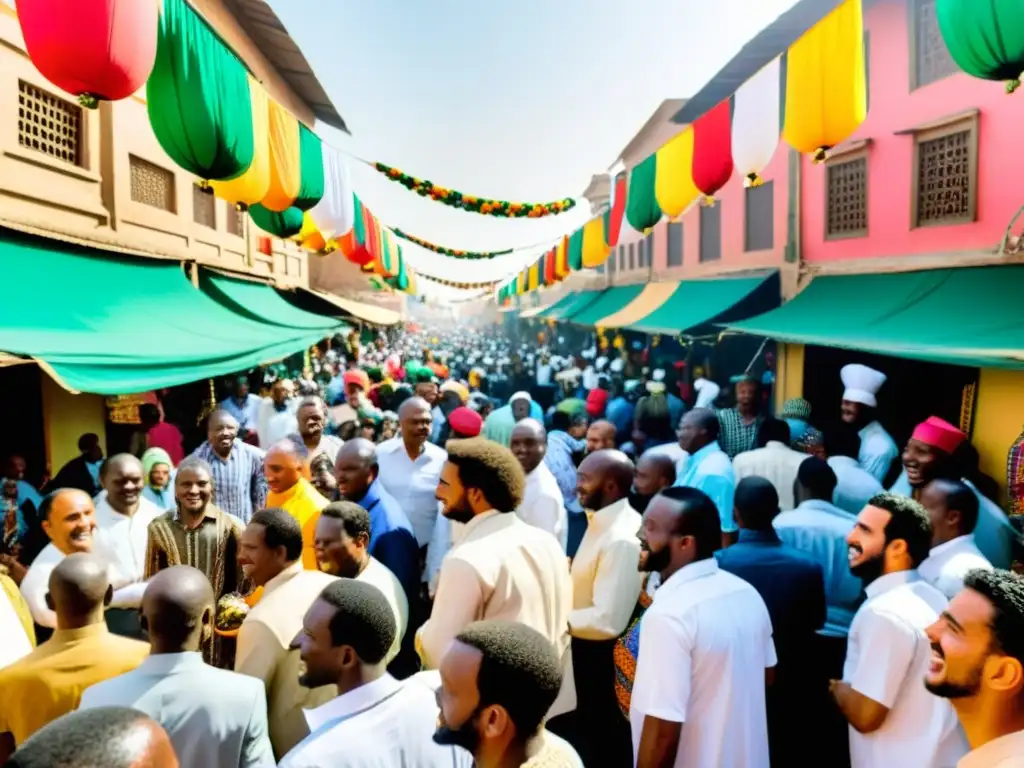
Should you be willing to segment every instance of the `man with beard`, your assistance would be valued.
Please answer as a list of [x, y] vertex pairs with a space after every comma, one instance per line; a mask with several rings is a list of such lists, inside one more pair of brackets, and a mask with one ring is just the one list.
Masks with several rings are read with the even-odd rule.
[[676, 479], [675, 463], [670, 456], [660, 453], [649, 453], [640, 457], [636, 464], [633, 485], [628, 498], [630, 506], [642, 516], [652, 498], [666, 488], [672, 487]]
[[615, 427], [611, 422], [604, 420], [597, 420], [590, 424], [586, 433], [586, 450], [588, 454], [601, 450], [607, 450], [616, 448], [616, 432]]
[[924, 488], [933, 480], [940, 479], [961, 481], [970, 488], [977, 498], [979, 509], [977, 523], [973, 532], [976, 546], [995, 568], [1008, 569], [1012, 561], [1016, 534], [1007, 517], [997, 505], [980, 493], [975, 485], [962, 476], [963, 472], [956, 455], [964, 446], [968, 436], [955, 426], [933, 415], [916, 426], [902, 454], [903, 472], [889, 490], [894, 493], [920, 500]]
[[978, 519], [979, 508], [977, 498], [969, 487], [960, 481], [933, 480], [923, 489], [920, 500], [930, 517], [933, 532], [932, 545], [929, 555], [919, 566], [920, 576], [950, 599], [963, 589], [965, 574], [976, 569], [992, 569], [991, 565], [974, 544], [974, 532]]
[[216, 410], [207, 419], [207, 440], [193, 452], [192, 457], [205, 461], [210, 466], [214, 492], [218, 505], [224, 512], [238, 518], [244, 525], [248, 522], [254, 511], [263, 507], [266, 499], [267, 489], [263, 466], [263, 451], [238, 439], [239, 433], [239, 421], [226, 410]]
[[752, 376], [742, 375], [734, 383], [736, 404], [733, 408], [719, 410], [716, 415], [720, 425], [720, 436], [721, 449], [731, 459], [743, 452], [753, 450], [756, 446], [758, 432], [763, 419], [760, 413], [760, 382]]
[[932, 649], [931, 663], [924, 684], [931, 693], [951, 700], [972, 751], [958, 763], [958, 768], [1011, 768], [1021, 765], [1024, 752], [1024, 578], [1008, 571], [976, 570], [967, 574], [962, 591], [955, 596], [939, 619], [926, 630]]
[[438, 698], [441, 708], [439, 724], [433, 738], [436, 743], [460, 746], [473, 756], [476, 768], [510, 768], [517, 766], [544, 768], [583, 768], [583, 763], [570, 745], [544, 728], [544, 718], [561, 689], [563, 672], [560, 659], [544, 636], [523, 624], [504, 621], [481, 621], [470, 625], [457, 636], [441, 661], [440, 672], [442, 687]]
[[914, 500], [888, 493], [875, 496], [860, 514], [848, 538], [850, 571], [864, 581], [867, 598], [852, 621], [842, 681], [830, 681], [830, 691], [839, 709], [849, 723], [851, 768], [881, 768], [911, 765], [922, 768], [947, 768], [966, 752], [966, 745], [950, 703], [929, 694], [920, 683], [928, 668], [931, 655], [925, 631], [946, 608], [946, 597], [919, 577], [916, 570], [927, 555], [931, 544], [931, 528], [927, 512]]
[[288, 436], [291, 440], [297, 444], [304, 446], [307, 452], [307, 461], [312, 461], [317, 455], [326, 454], [332, 463], [336, 458], [337, 454], [343, 443], [341, 439], [324, 433], [327, 420], [327, 410], [323, 400], [318, 397], [305, 397], [299, 405], [296, 414], [298, 432]]
[[842, 421], [857, 431], [861, 440], [858, 457], [859, 465], [880, 482], [886, 482], [894, 460], [899, 454], [895, 441], [876, 418], [877, 394], [887, 379], [885, 374], [860, 364], [849, 364], [842, 368], [840, 374], [845, 390], [842, 398], [841, 409]]
[[714, 554], [720, 543], [719, 513], [710, 498], [694, 488], [676, 487], [662, 492], [650, 503], [638, 534], [641, 546], [638, 569], [659, 574], [662, 582], [640, 624], [639, 654], [629, 709], [635, 768], [661, 768], [665, 766], [715, 766], [719, 768], [768, 768], [770, 762], [766, 725], [765, 684], [770, 681], [776, 662], [771, 620], [764, 602], [754, 587], [738, 577], [719, 568]]
[[550, 533], [556, 538], [564, 552], [567, 544], [567, 516], [561, 492], [556, 479], [543, 460], [547, 449], [547, 434], [542, 424], [532, 419], [523, 419], [513, 430], [511, 438], [511, 450], [519, 462], [526, 476], [526, 483], [522, 500], [516, 510], [520, 518], [526, 522]]
[[[461, 538], [441, 563], [437, 589], [430, 618], [419, 630], [417, 646], [425, 668], [435, 669], [454, 638], [471, 622], [484, 619], [503, 619], [520, 622], [539, 631], [550, 641], [569, 669], [568, 618], [572, 603], [572, 585], [564, 552], [553, 536], [522, 521], [513, 511], [521, 504], [525, 479], [520, 464], [507, 448], [483, 439], [448, 442], [448, 456], [436, 492], [446, 518], [466, 525]], [[552, 708], [552, 716], [569, 711], [575, 707], [575, 694], [570, 677]]]
[[280, 761], [280, 768], [358, 768], [384, 765], [423, 768], [470, 768], [472, 760], [468, 752], [434, 743], [431, 738], [438, 721], [438, 705], [432, 688], [415, 679], [401, 683], [386, 672], [386, 655], [396, 639], [396, 629], [392, 611], [383, 595], [373, 585], [350, 579], [338, 579], [323, 589], [306, 612], [293, 645], [305, 667], [298, 683], [306, 688], [338, 690], [338, 696], [303, 714], [311, 732]]

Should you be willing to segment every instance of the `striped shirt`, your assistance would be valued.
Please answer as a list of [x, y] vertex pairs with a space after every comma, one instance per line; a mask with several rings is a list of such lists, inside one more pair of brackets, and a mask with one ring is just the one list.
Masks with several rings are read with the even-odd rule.
[[199, 446], [191, 455], [210, 463], [214, 490], [213, 501], [220, 509], [247, 524], [256, 510], [264, 506], [267, 494], [267, 487], [263, 467], [264, 451], [236, 440], [226, 460], [219, 456], [208, 441]]
[[718, 415], [720, 426], [720, 432], [718, 440], [721, 448], [731, 459], [740, 453], [752, 450], [757, 447], [757, 435], [764, 418], [759, 415], [750, 423], [746, 424], [736, 408], [718, 410]]

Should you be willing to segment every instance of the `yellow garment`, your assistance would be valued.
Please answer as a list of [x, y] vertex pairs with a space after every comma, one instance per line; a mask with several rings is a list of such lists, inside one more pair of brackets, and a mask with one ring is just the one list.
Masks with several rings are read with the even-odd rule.
[[24, 629], [32, 647], [36, 648], [36, 639], [33, 620], [29, 608], [16, 583], [8, 576], [0, 573], [0, 588], [10, 601]]
[[76, 709], [86, 688], [134, 669], [149, 655], [149, 644], [110, 634], [103, 622], [78, 629], [55, 631], [52, 637], [25, 657], [0, 671], [0, 732], [11, 732], [18, 747], [34, 733], [57, 718]]
[[534, 263], [527, 269], [527, 291], [532, 291], [538, 288], [540, 279], [539, 270], [539, 263]]
[[234, 205], [242, 204], [248, 206], [259, 203], [267, 196], [271, 181], [269, 129], [269, 98], [267, 92], [260, 83], [250, 76], [249, 81], [252, 109], [255, 153], [249, 169], [239, 177], [228, 181], [210, 181], [211, 185], [216, 195]]
[[329, 503], [305, 478], [301, 478], [298, 483], [289, 490], [282, 493], [269, 492], [265, 505], [269, 508], [281, 508], [290, 514], [299, 524], [302, 530], [303, 542], [302, 563], [305, 570], [318, 570], [314, 547], [315, 533], [320, 513]]
[[568, 237], [564, 236], [558, 243], [556, 247], [556, 256], [555, 267], [556, 277], [563, 278], [568, 275], [569, 271], [567, 253], [568, 241]]
[[588, 269], [596, 268], [605, 263], [612, 249], [607, 245], [604, 230], [604, 219], [603, 215], [586, 222], [583, 228], [582, 259], [582, 267]]
[[293, 239], [303, 247], [310, 250], [319, 251], [323, 250], [326, 246], [326, 242], [310, 214], [306, 212], [303, 217], [303, 224], [301, 230]]
[[813, 154], [816, 160], [824, 160], [824, 151], [849, 138], [866, 117], [867, 111], [862, 9], [861, 0], [845, 0], [842, 4], [822, 20], [791, 46], [787, 54], [784, 139], [799, 152]]
[[298, 195], [301, 183], [300, 134], [298, 122], [295, 117], [275, 101], [269, 100], [269, 142], [270, 164], [270, 183], [268, 191], [261, 203], [270, 211], [283, 212], [290, 207]]
[[691, 126], [657, 150], [655, 184], [655, 197], [658, 205], [666, 216], [673, 219], [683, 214], [698, 198], [700, 193], [693, 181], [692, 170], [694, 147], [694, 134]]

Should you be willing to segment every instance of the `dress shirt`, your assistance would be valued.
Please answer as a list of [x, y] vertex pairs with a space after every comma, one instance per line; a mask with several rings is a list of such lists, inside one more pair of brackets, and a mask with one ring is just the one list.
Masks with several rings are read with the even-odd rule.
[[717, 441], [705, 446], [694, 453], [678, 468], [675, 486], [696, 488], [708, 495], [715, 504], [719, 514], [722, 533], [736, 532], [738, 528], [733, 516], [733, 504], [736, 481], [732, 463]]
[[579, 503], [576, 493], [577, 467], [573, 455], [584, 451], [586, 446], [585, 441], [573, 438], [566, 432], [559, 430], [554, 430], [548, 434], [548, 447], [544, 458], [544, 462], [554, 475], [560, 489], [567, 512], [574, 513], [582, 513], [582, 508]]
[[893, 462], [899, 455], [899, 451], [894, 440], [878, 421], [872, 421], [859, 431], [861, 442], [858, 458], [860, 466], [880, 482], [884, 481], [891, 468]]
[[855, 691], [890, 709], [881, 728], [869, 733], [860, 733], [851, 726], [849, 730], [851, 768], [947, 768], [967, 752], [967, 744], [950, 701], [933, 695], [922, 684], [930, 663], [931, 651], [925, 628], [934, 623], [947, 604], [945, 597], [911, 570], [883, 575], [866, 587], [867, 599], [858, 611], [851, 625], [843, 678]]
[[932, 548], [928, 557], [919, 565], [918, 572], [921, 577], [951, 600], [963, 588], [964, 578], [968, 571], [975, 569], [992, 570], [992, 565], [982, 554], [975, 544], [973, 534], [967, 534], [950, 540]]
[[278, 408], [271, 398], [265, 397], [259, 407], [256, 429], [261, 449], [267, 450], [276, 443], [286, 438], [290, 434], [298, 431], [296, 414], [299, 398], [293, 398], [285, 404], [283, 408]]
[[884, 488], [879, 480], [873, 475], [861, 467], [857, 459], [844, 456], [836, 456], [828, 458], [827, 462], [837, 477], [837, 484], [833, 496], [833, 503], [838, 507], [854, 515], [858, 515], [875, 495], [883, 492]]
[[743, 452], [752, 450], [756, 447], [758, 431], [764, 419], [759, 414], [752, 422], [747, 423], [736, 408], [717, 410], [720, 426], [719, 441], [721, 445], [721, 449], [731, 458]]
[[572, 602], [572, 584], [564, 551], [550, 534], [526, 524], [514, 514], [492, 510], [475, 517], [466, 524], [461, 540], [442, 561], [436, 594], [430, 618], [420, 629], [417, 646], [425, 668], [435, 668], [457, 634], [474, 621], [489, 619], [517, 621], [535, 629], [550, 641], [563, 660], [564, 676], [561, 693], [552, 708], [550, 716], [570, 711], [576, 706], [569, 650], [568, 619]]
[[432, 421], [429, 441], [435, 445], [439, 444], [441, 438], [444, 433], [444, 428], [447, 423], [447, 419], [443, 411], [440, 407], [435, 405], [431, 411]]
[[418, 599], [421, 581], [419, 562], [419, 546], [407, 517], [397, 502], [383, 487], [378, 477], [369, 487], [366, 493], [357, 503], [366, 510], [370, 518], [370, 531], [369, 554], [386, 567], [401, 583], [410, 602]]
[[113, 568], [111, 580], [115, 590], [110, 608], [139, 608], [145, 588], [145, 571], [149, 524], [166, 512], [142, 496], [134, 515], [127, 516], [115, 511], [106, 498], [95, 505], [97, 555], [101, 554]]
[[683, 724], [674, 764], [675, 768], [769, 768], [769, 747], [766, 727], [765, 670], [776, 665], [771, 620], [762, 598], [749, 583], [719, 568], [713, 557], [684, 566], [660, 586], [642, 619], [636, 674], [632, 689], [630, 719], [635, 757], [638, 750], [646, 716]]
[[258, 422], [260, 407], [262, 403], [262, 398], [250, 392], [243, 402], [239, 403], [235, 397], [230, 397], [219, 403], [219, 407], [233, 416], [238, 422], [241, 431], [256, 431]]
[[522, 501], [516, 512], [524, 522], [551, 533], [558, 541], [564, 552], [567, 545], [568, 524], [563, 498], [556, 479], [548, 467], [542, 462], [526, 476], [526, 482]]
[[298, 522], [302, 532], [303, 542], [302, 563], [307, 570], [318, 570], [318, 565], [315, 550], [316, 527], [322, 510], [328, 505], [329, 501], [323, 496], [303, 477], [291, 488], [281, 493], [270, 492], [267, 497], [267, 506], [271, 508], [282, 508]]
[[205, 442], [194, 451], [192, 456], [206, 461], [210, 466], [216, 504], [223, 511], [236, 517], [244, 524], [248, 523], [255, 511], [264, 507], [268, 492], [263, 467], [264, 451], [236, 439], [227, 458], [222, 459], [209, 442]]
[[32, 651], [35, 641], [31, 617], [28, 607], [13, 581], [0, 574], [0, 670], [22, 658]]
[[149, 644], [111, 634], [103, 622], [72, 630], [57, 629], [50, 639], [18, 661], [0, 671], [0, 733], [11, 732], [18, 747], [36, 731], [59, 717], [77, 709], [83, 690], [97, 683], [136, 668], [149, 653]]
[[971, 751], [957, 763], [957, 768], [1021, 768], [1024, 764], [1024, 731], [1017, 731], [995, 739]]
[[31, 564], [20, 586], [21, 593], [29, 608], [34, 622], [43, 628], [56, 628], [56, 614], [47, 606], [45, 598], [48, 593], [49, 576], [66, 555], [56, 548], [51, 541], [40, 553]]
[[781, 513], [773, 520], [773, 526], [783, 542], [808, 556], [823, 569], [827, 611], [827, 616], [822, 635], [833, 637], [846, 637], [855, 613], [861, 602], [863, 591], [861, 580], [850, 573], [847, 538], [854, 526], [856, 517], [823, 500], [809, 500], [800, 504], [796, 509]]
[[640, 544], [637, 535], [642, 518], [629, 504], [627, 499], [621, 499], [594, 513], [571, 565], [573, 610], [569, 616], [570, 632], [575, 637], [586, 640], [613, 640], [619, 637], [628, 626], [640, 592], [644, 574], [638, 570]]
[[347, 692], [306, 713], [310, 734], [284, 757], [279, 768], [377, 768], [381, 766], [408, 766], [418, 768], [472, 768], [474, 759], [469, 752], [457, 747], [437, 745], [432, 739], [439, 713], [435, 691], [414, 678], [401, 682], [386, 674], [376, 680]]
[[399, 651], [408, 626], [409, 612], [409, 603], [405, 592], [396, 576], [387, 568], [371, 556], [363, 570], [356, 576], [356, 580], [363, 581], [375, 587], [385, 596], [394, 616], [396, 627], [396, 633], [394, 641], [385, 659], [386, 663], [390, 663], [397, 655]]
[[141, 711], [160, 723], [167, 732], [181, 765], [192, 768], [273, 768], [275, 763], [268, 734], [266, 692], [259, 680], [205, 664], [199, 652], [150, 655], [135, 669], [90, 687], [83, 693], [79, 709], [118, 706]]
[[733, 469], [737, 483], [745, 477], [758, 476], [768, 480], [776, 489], [779, 499], [780, 509], [784, 511], [792, 509], [795, 505], [794, 498], [794, 485], [800, 466], [809, 455], [793, 449], [781, 442], [770, 441], [763, 447], [738, 454], [733, 460]]
[[377, 457], [379, 472], [379, 481], [404, 511], [411, 524], [420, 547], [425, 546], [430, 540], [438, 510], [436, 491], [442, 469], [447, 459], [446, 450], [427, 442], [415, 460], [410, 459], [401, 435], [377, 445]]

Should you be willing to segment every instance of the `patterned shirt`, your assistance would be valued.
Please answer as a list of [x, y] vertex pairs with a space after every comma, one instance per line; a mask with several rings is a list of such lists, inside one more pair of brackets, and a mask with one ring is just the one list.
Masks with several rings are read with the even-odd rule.
[[263, 467], [263, 451], [236, 440], [226, 460], [217, 454], [209, 442], [205, 442], [191, 455], [210, 463], [214, 490], [214, 500], [221, 510], [237, 518], [246, 525], [256, 510], [264, 506], [267, 494], [267, 488]]
[[658, 579], [651, 580], [652, 573], [645, 578], [634, 612], [626, 631], [616, 642], [613, 651], [613, 661], [615, 673], [614, 687], [616, 699], [624, 717], [628, 720], [629, 716], [632, 689], [639, 649], [639, 642], [642, 616], [653, 601], [653, 591]]
[[744, 423], [744, 419], [736, 408], [718, 410], [718, 416], [720, 427], [719, 443], [721, 448], [731, 459], [740, 453], [752, 450], [757, 447], [757, 435], [764, 418], [759, 415], [749, 424]]
[[544, 462], [555, 477], [564, 500], [566, 510], [575, 513], [583, 512], [576, 494], [577, 468], [572, 455], [585, 449], [585, 441], [575, 439], [563, 431], [557, 430], [549, 433], [548, 438], [548, 447], [544, 458]]

